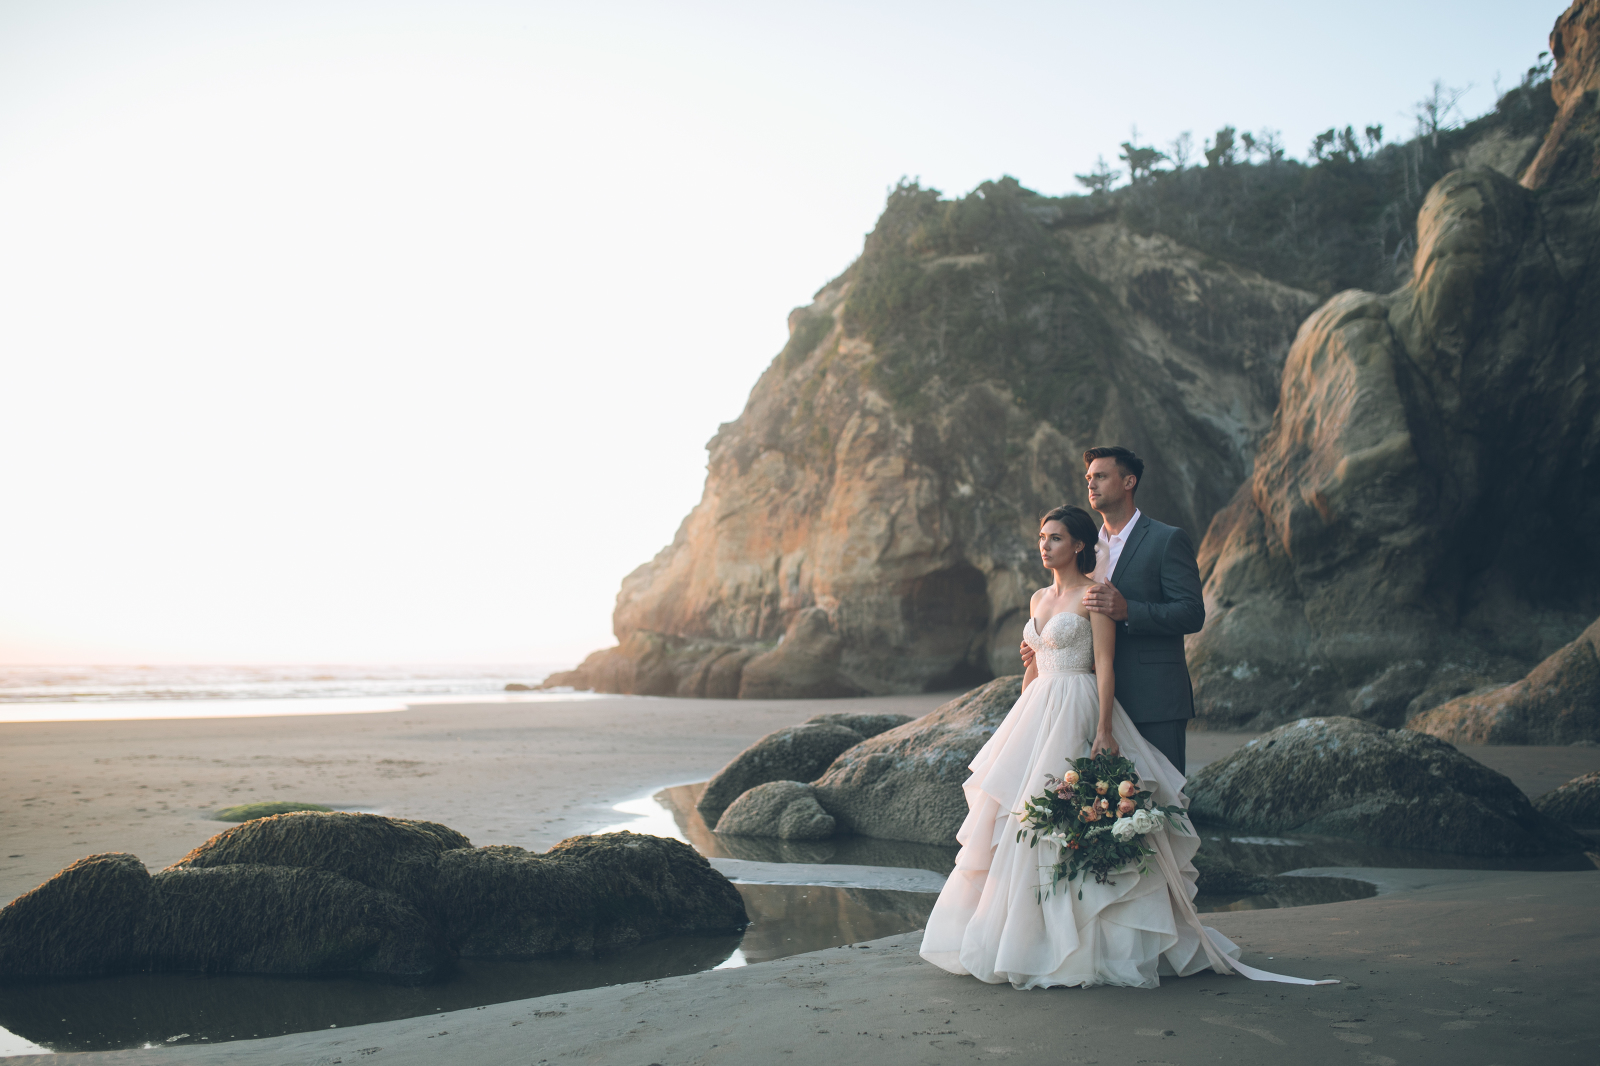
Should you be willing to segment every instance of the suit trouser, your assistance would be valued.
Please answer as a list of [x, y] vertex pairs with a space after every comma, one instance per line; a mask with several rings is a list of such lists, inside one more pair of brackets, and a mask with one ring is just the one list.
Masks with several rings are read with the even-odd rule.
[[1163, 721], [1134, 723], [1138, 731], [1149, 743], [1166, 756], [1180, 773], [1186, 773], [1186, 734], [1189, 718]]

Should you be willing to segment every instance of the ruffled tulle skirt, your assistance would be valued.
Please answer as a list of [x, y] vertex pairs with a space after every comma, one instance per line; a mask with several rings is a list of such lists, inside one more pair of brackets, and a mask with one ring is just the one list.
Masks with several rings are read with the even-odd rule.
[[[1172, 893], [1190, 905], [1196, 893], [1198, 836], [1167, 827], [1142, 839], [1163, 852], [1146, 863], [1146, 871], [1124, 870], [1100, 885], [1091, 874], [1048, 890], [1060, 847], [1042, 840], [1034, 848], [1016, 838], [1023, 801], [1044, 791], [1045, 774], [1062, 775], [1069, 760], [1089, 755], [1099, 717], [1099, 696], [1093, 673], [1042, 674], [1033, 681], [970, 765], [972, 775], [964, 786], [969, 812], [957, 836], [962, 849], [927, 923], [920, 954], [943, 969], [992, 983], [1009, 982], [1016, 988], [1105, 985], [1157, 987], [1161, 976], [1185, 976], [1211, 967], [1196, 922], [1180, 919]], [[1113, 736], [1161, 805], [1188, 803], [1181, 791], [1185, 779], [1161, 753], [1144, 740], [1118, 704], [1113, 712]], [[1215, 952], [1236, 960], [1240, 950], [1218, 932], [1205, 928]]]

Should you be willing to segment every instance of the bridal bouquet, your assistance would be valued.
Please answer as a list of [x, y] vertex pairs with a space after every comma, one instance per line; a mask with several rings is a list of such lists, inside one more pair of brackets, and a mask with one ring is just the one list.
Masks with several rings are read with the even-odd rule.
[[1137, 863], [1143, 873], [1143, 859], [1153, 852], [1141, 838], [1169, 824], [1187, 833], [1179, 816], [1185, 813], [1179, 805], [1156, 806], [1152, 791], [1142, 789], [1133, 763], [1129, 759], [1104, 752], [1095, 757], [1069, 760], [1069, 768], [1060, 778], [1046, 774], [1046, 792], [1025, 801], [1017, 841], [1028, 835], [1031, 848], [1042, 839], [1059, 844], [1062, 855], [1054, 866], [1051, 890], [1058, 881], [1070, 881], [1087, 872], [1094, 874], [1097, 883], [1110, 883], [1110, 874]]

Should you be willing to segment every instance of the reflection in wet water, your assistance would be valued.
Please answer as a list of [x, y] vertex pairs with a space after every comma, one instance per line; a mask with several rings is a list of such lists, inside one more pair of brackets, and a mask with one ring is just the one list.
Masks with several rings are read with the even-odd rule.
[[354, 978], [304, 978], [146, 974], [27, 985], [0, 985], [0, 1026], [21, 1038], [55, 1051], [79, 1051], [220, 1042], [372, 1023], [750, 963], [884, 937], [921, 928], [934, 897], [928, 894], [803, 886], [740, 885], [752, 923], [742, 936], [672, 938], [597, 957], [564, 957], [524, 961], [464, 959], [450, 979], [428, 986], [401, 986]]
[[[717, 835], [707, 826], [695, 806], [706, 785], [702, 782], [665, 788], [648, 799], [622, 805], [654, 826], [672, 826], [675, 831], [651, 830], [683, 840], [705, 856], [767, 862], [862, 865], [931, 870], [945, 876], [953, 869], [958, 846], [929, 845], [856, 836], [846, 836], [823, 841], [785, 841], [768, 838]], [[615, 828], [634, 828], [629, 824]]]

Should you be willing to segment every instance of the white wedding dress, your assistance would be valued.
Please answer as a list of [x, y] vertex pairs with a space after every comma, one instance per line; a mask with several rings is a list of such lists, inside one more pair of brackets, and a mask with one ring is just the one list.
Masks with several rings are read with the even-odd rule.
[[[1319, 983], [1267, 974], [1236, 962], [1240, 949], [1220, 933], [1200, 925], [1193, 907], [1197, 875], [1192, 859], [1201, 844], [1197, 835], [1167, 827], [1140, 839], [1157, 849], [1141, 875], [1136, 868], [1112, 874], [1107, 885], [1086, 874], [1047, 893], [1060, 848], [1042, 840], [1034, 848], [1016, 838], [1023, 801], [1044, 791], [1045, 774], [1062, 775], [1069, 759], [1088, 757], [1100, 717], [1090, 620], [1069, 610], [1051, 617], [1040, 634], [1030, 616], [1023, 637], [1035, 651], [1038, 674], [970, 765], [972, 775], [963, 786], [970, 810], [957, 836], [962, 849], [927, 923], [920, 954], [943, 969], [992, 983], [1009, 982], [1016, 988], [1106, 985], [1157, 987], [1161, 976], [1184, 976], [1208, 969], [1294, 983]], [[1142, 738], [1119, 704], [1113, 708], [1113, 737], [1159, 805], [1188, 804], [1180, 789], [1186, 781], [1168, 759]]]

